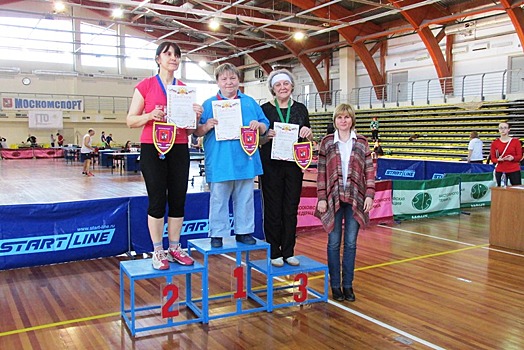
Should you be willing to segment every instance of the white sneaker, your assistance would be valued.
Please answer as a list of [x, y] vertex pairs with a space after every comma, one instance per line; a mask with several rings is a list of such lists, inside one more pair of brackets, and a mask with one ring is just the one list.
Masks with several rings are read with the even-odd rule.
[[282, 257], [278, 257], [280, 258], [272, 259], [271, 260], [271, 264], [276, 267], [282, 267], [284, 264], [284, 262]]
[[168, 260], [166, 254], [164, 250], [157, 250], [153, 252], [152, 261], [152, 265], [154, 269], [160, 270], [164, 270], [169, 269], [169, 265]]
[[299, 266], [300, 264], [300, 262], [296, 257], [292, 256], [288, 258], [287, 257], [286, 261], [289, 265], [294, 266]]

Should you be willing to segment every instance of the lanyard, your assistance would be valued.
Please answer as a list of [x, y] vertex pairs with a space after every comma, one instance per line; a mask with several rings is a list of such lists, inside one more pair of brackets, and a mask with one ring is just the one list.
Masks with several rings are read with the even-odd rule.
[[[164, 85], [159, 76], [157, 73], [156, 78], [165, 96], [167, 97], [167, 93]], [[175, 77], [173, 80], [173, 84], [171, 85], [177, 85], [177, 81]]]
[[287, 108], [286, 117], [285, 121], [277, 100], [275, 97], [275, 103], [278, 114], [282, 123], [289, 123], [290, 115], [290, 113], [291, 99], [288, 100], [288, 104]]

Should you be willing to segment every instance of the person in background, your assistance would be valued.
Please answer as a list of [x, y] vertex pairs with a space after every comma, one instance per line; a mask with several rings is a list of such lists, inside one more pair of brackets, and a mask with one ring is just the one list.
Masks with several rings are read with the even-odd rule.
[[50, 134], [50, 144], [53, 149], [55, 146], [55, 138], [54, 134]]
[[500, 137], [492, 142], [490, 148], [490, 157], [493, 164], [495, 164], [495, 177], [498, 188], [501, 185], [503, 173], [506, 177], [505, 186], [508, 178], [512, 185], [521, 185], [521, 179], [520, 162], [522, 158], [522, 147], [519, 139], [510, 137], [510, 127], [508, 123], [504, 122], [499, 124], [498, 130], [499, 128]]
[[8, 147], [6, 140], [6, 138], [0, 136], [0, 148], [3, 148], [7, 149]]
[[37, 144], [37, 138], [33, 135], [29, 134], [27, 139], [26, 142], [29, 142], [31, 147], [35, 147], [39, 146]]
[[377, 141], [379, 137], [379, 122], [377, 117], [373, 117], [371, 123], [370, 121], [370, 126], [372, 137], [372, 141]]
[[58, 131], [57, 134], [57, 143], [59, 147], [62, 147], [64, 142], [64, 138]]
[[[368, 142], [366, 137], [355, 133], [354, 129], [356, 121], [354, 109], [350, 104], [340, 104], [334, 109], [333, 118], [336, 132], [323, 138], [320, 146], [318, 163], [317, 190], [318, 201], [315, 216], [319, 217], [325, 230], [329, 232], [327, 248], [328, 266], [333, 299], [340, 301], [344, 300], [351, 301], [356, 300], [353, 288], [353, 283], [358, 232], [360, 228], [369, 223], [369, 212], [373, 206], [373, 200], [375, 193], [375, 172]], [[340, 249], [343, 236], [344, 244], [342, 262], [342, 280], [341, 272]], [[344, 228], [341, 227], [344, 220]]]
[[102, 146], [105, 146], [106, 144], [106, 138], [105, 131], [102, 131], [101, 136], [101, 140]]
[[271, 262], [273, 266], [282, 267], [285, 262], [293, 266], [297, 266], [301, 263], [294, 255], [294, 249], [296, 241], [297, 214], [302, 188], [303, 174], [302, 170], [292, 158], [291, 161], [271, 159], [273, 140], [276, 135], [273, 123], [278, 122], [298, 125], [298, 142], [311, 141], [313, 137], [307, 107], [291, 98], [295, 86], [293, 76], [288, 70], [282, 69], [272, 71], [268, 78], [268, 85], [270, 92], [274, 97], [273, 101], [267, 102], [261, 106], [264, 113], [270, 123], [269, 129], [265, 136], [260, 139], [261, 148], [260, 152], [263, 168], [263, 174], [260, 179], [263, 196], [264, 210], [264, 229], [266, 240], [271, 246]]
[[82, 143], [81, 151], [81, 160], [83, 163], [83, 170], [82, 174], [91, 177], [95, 175], [90, 171], [91, 160], [93, 156], [94, 148], [92, 145], [92, 138], [96, 132], [90, 128], [87, 134], [84, 135]]
[[109, 134], [105, 139], [105, 143], [107, 148], [111, 148], [111, 142], [113, 142], [112, 134]]
[[131, 142], [132, 141], [128, 140], [122, 149], [122, 152], [130, 152], [131, 150]]
[[478, 137], [478, 132], [473, 130], [470, 134], [470, 140], [468, 146], [468, 155], [467, 159], [468, 163], [478, 163], [482, 164], [484, 159], [483, 152], [483, 143]]
[[336, 131], [335, 130], [333, 123], [328, 123], [326, 130], [326, 135], [332, 134]]
[[384, 155], [384, 152], [380, 143], [380, 141], [381, 140], [377, 139], [374, 144], [373, 151], [375, 159], [376, 158], [380, 157]]
[[191, 143], [190, 147], [200, 152], [202, 151], [202, 138], [197, 136], [194, 134], [192, 134], [191, 137]]
[[[155, 121], [165, 122], [166, 118], [163, 106], [167, 106], [167, 85], [186, 85], [174, 77], [175, 72], [179, 67], [181, 60], [181, 52], [179, 47], [176, 43], [169, 41], [164, 41], [157, 48], [155, 58], [158, 68], [158, 75], [146, 78], [137, 84], [134, 93], [127, 118], [127, 125], [132, 128], [142, 127], [140, 154], [140, 167], [146, 186], [149, 201], [147, 222], [154, 250], [152, 260], [152, 265], [154, 269], [162, 270], [169, 269], [169, 261], [178, 263], [182, 265], [194, 265], [194, 260], [182, 249], [179, 241], [184, 218], [184, 211], [189, 174], [189, 165], [188, 136], [195, 130], [177, 128], [174, 143], [170, 151], [165, 155], [164, 159], [160, 158], [153, 141], [153, 125]], [[169, 242], [169, 247], [166, 255], [163, 245], [164, 219], [167, 201], [168, 207], [167, 231]], [[201, 106], [194, 104], [193, 109], [198, 120], [202, 112]]]
[[222, 247], [224, 237], [229, 237], [231, 230], [228, 202], [232, 196], [233, 202], [233, 211], [234, 231], [238, 242], [246, 244], [256, 244], [256, 240], [251, 236], [255, 229], [254, 188], [254, 178], [262, 173], [262, 166], [258, 149], [250, 156], [244, 152], [239, 140], [215, 140], [215, 126], [219, 123], [213, 114], [212, 102], [220, 100], [235, 100], [240, 102], [241, 109], [242, 125], [258, 131], [259, 135], [263, 135], [269, 126], [269, 122], [257, 102], [251, 97], [244, 94], [239, 90], [240, 80], [240, 72], [233, 64], [225, 63], [217, 67], [214, 73], [219, 90], [216, 95], [206, 100], [203, 105], [204, 111], [196, 132], [196, 136], [204, 136], [205, 172], [210, 188], [209, 231], [212, 248]]

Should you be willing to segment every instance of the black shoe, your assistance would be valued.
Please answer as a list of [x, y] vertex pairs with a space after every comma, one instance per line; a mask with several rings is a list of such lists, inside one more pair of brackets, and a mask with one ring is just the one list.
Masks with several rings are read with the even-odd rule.
[[219, 248], [223, 246], [222, 237], [211, 237], [211, 247], [215, 248]]
[[343, 288], [343, 292], [345, 299], [346, 300], [352, 302], [356, 300], [355, 293], [354, 295], [353, 288]]
[[249, 234], [243, 234], [241, 235], [236, 235], [236, 241], [242, 243], [250, 245], [252, 245], [256, 244], [256, 240]]
[[342, 290], [339, 288], [332, 287], [332, 296], [334, 300], [338, 301], [342, 301], [345, 299]]

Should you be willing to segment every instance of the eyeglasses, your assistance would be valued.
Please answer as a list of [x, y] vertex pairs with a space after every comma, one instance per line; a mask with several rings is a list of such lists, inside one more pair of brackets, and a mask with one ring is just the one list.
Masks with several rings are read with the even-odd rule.
[[504, 129], [509, 129], [509, 127], [507, 127], [503, 126], [505, 127], [500, 127], [498, 128], [499, 130]]

